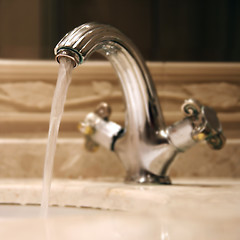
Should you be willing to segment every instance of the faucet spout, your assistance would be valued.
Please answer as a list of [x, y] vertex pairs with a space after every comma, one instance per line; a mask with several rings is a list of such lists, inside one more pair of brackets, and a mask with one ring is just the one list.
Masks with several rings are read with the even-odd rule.
[[165, 126], [164, 120], [157, 94], [151, 76], [147, 67], [140, 54], [134, 45], [128, 38], [115, 28], [111, 26], [95, 23], [88, 23], [76, 28], [64, 36], [54, 49], [57, 62], [62, 57], [69, 57], [73, 62], [75, 67], [82, 63], [94, 52], [98, 52], [104, 56], [110, 61], [118, 76], [122, 86], [126, 109], [124, 130], [117, 134], [111, 148], [119, 157], [123, 163], [127, 171], [127, 179], [131, 181], [146, 182], [159, 181], [165, 183], [169, 183], [166, 172], [169, 165], [179, 150], [171, 141], [169, 137], [168, 130]]
[[[75, 66], [79, 65], [89, 57], [93, 52], [99, 52], [109, 60], [116, 72], [121, 82], [127, 108], [130, 107], [130, 103], [134, 102], [134, 109], [143, 110], [135, 115], [141, 116], [140, 114], [144, 115], [150, 123], [154, 122], [154, 130], [164, 129], [165, 126], [162, 113], [153, 82], [151, 76], [141, 55], [131, 41], [124, 35], [114, 27], [108, 25], [93, 23], [89, 23], [80, 26], [67, 34], [63, 38], [57, 45], [54, 50], [57, 61], [62, 57], [67, 57], [73, 60]], [[127, 110], [128, 120], [130, 120], [129, 116], [133, 115], [129, 108]], [[145, 124], [145, 118], [140, 124]], [[131, 126], [131, 121], [128, 121], [128, 125]], [[135, 107], [140, 104], [142, 106]]]

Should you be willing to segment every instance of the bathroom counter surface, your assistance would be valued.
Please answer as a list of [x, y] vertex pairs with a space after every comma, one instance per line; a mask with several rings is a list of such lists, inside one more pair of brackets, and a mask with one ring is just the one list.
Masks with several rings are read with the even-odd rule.
[[[240, 180], [226, 179], [173, 179], [173, 185], [148, 185], [126, 184], [120, 181], [116, 182], [110, 180], [106, 181], [82, 180], [62, 180], [53, 180], [50, 205], [85, 207], [99, 209], [118, 210], [140, 216], [138, 222], [142, 218], [153, 223], [151, 226], [155, 226], [160, 235], [158, 238], [148, 238], [151, 239], [175, 239], [179, 240], [184, 239], [239, 239], [240, 233]], [[41, 198], [41, 179], [0, 179], [0, 202], [6, 204], [10, 203], [19, 204], [38, 204]], [[10, 223], [13, 224], [14, 220], [8, 221], [4, 221], [0, 214], [0, 219], [1, 225], [7, 227]], [[129, 227], [136, 221], [128, 218], [127, 222]], [[76, 215], [72, 218], [68, 216], [68, 223], [76, 219]], [[150, 232], [154, 235], [154, 230]]]

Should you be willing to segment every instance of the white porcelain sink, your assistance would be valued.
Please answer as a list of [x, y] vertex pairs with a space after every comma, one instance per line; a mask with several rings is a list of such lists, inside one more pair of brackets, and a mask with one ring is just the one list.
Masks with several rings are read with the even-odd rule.
[[[25, 205], [29, 204], [38, 204], [41, 197], [41, 180], [27, 179], [8, 180], [4, 179], [0, 181], [0, 204], [0, 239], [15, 240], [41, 240], [107, 239], [133, 239], [180, 240], [200, 239], [209, 240], [215, 239], [222, 240], [239, 240], [240, 232], [239, 226], [240, 222], [240, 180], [216, 179], [195, 180], [191, 179], [174, 181], [173, 186], [127, 184], [119, 182], [68, 180], [54, 180], [52, 186], [50, 205], [59, 207], [50, 207], [50, 215], [45, 219], [39, 217], [40, 207]], [[15, 204], [24, 204], [23, 206]]]
[[[0, 207], [0, 219], [15, 219], [19, 218], [23, 219], [30, 218], [41, 218], [41, 215], [40, 210], [41, 210], [40, 206], [32, 205], [26, 205], [6, 204], [1, 204]], [[50, 218], [55, 217], [59, 217], [80, 216], [78, 215], [87, 216], [97, 216], [102, 214], [106, 215], [112, 213], [109, 211], [105, 211], [97, 209], [86, 208], [66, 207], [49, 207], [48, 212], [48, 217]]]
[[139, 239], [137, 240], [154, 239], [159, 235], [154, 221], [148, 217], [138, 214], [132, 214], [121, 212], [105, 210], [85, 208], [63, 207], [50, 207], [48, 218], [43, 218], [39, 217], [40, 210], [40, 206], [5, 205], [5, 204], [0, 206], [0, 239], [13, 240], [55, 240], [102, 239], [123, 239]]

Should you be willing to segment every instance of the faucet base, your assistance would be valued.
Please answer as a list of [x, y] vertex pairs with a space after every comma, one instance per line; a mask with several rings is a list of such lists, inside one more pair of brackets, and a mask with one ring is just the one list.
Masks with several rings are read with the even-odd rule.
[[133, 183], [132, 182], [143, 184], [156, 184], [171, 185], [171, 179], [167, 176], [159, 176], [149, 172], [145, 170], [143, 171], [142, 171], [140, 175], [137, 177], [133, 179], [132, 176], [127, 176], [125, 180], [125, 182]]

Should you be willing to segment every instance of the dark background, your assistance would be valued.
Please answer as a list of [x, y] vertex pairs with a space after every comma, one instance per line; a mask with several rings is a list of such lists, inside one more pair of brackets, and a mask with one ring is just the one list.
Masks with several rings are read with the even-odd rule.
[[[199, 0], [123, 0], [119, 1], [109, 0], [29, 0], [21, 1], [20, 5], [18, 0], [0, 0], [1, 21], [0, 25], [1, 35], [4, 34], [5, 42], [0, 43], [0, 58], [16, 58], [53, 59], [53, 48], [66, 33], [76, 27], [84, 23], [94, 21], [109, 24], [115, 26], [129, 37], [135, 43], [142, 53], [145, 59], [155, 61], [216, 61], [233, 62], [240, 61], [240, 0], [221, 0], [215, 1]], [[15, 14], [20, 16], [10, 24], [12, 20], [6, 15], [4, 20], [4, 14], [10, 12], [14, 18], [14, 11], [11, 9], [15, 9]], [[17, 29], [20, 34], [15, 33], [15, 38], [12, 32], [8, 33], [13, 28]], [[25, 23], [20, 22], [26, 17]], [[37, 34], [36, 38], [30, 41]], [[29, 32], [32, 28], [33, 33]], [[28, 5], [24, 6], [23, 2]], [[16, 43], [20, 44], [19, 48]], [[19, 3], [19, 7], [15, 6]]]

